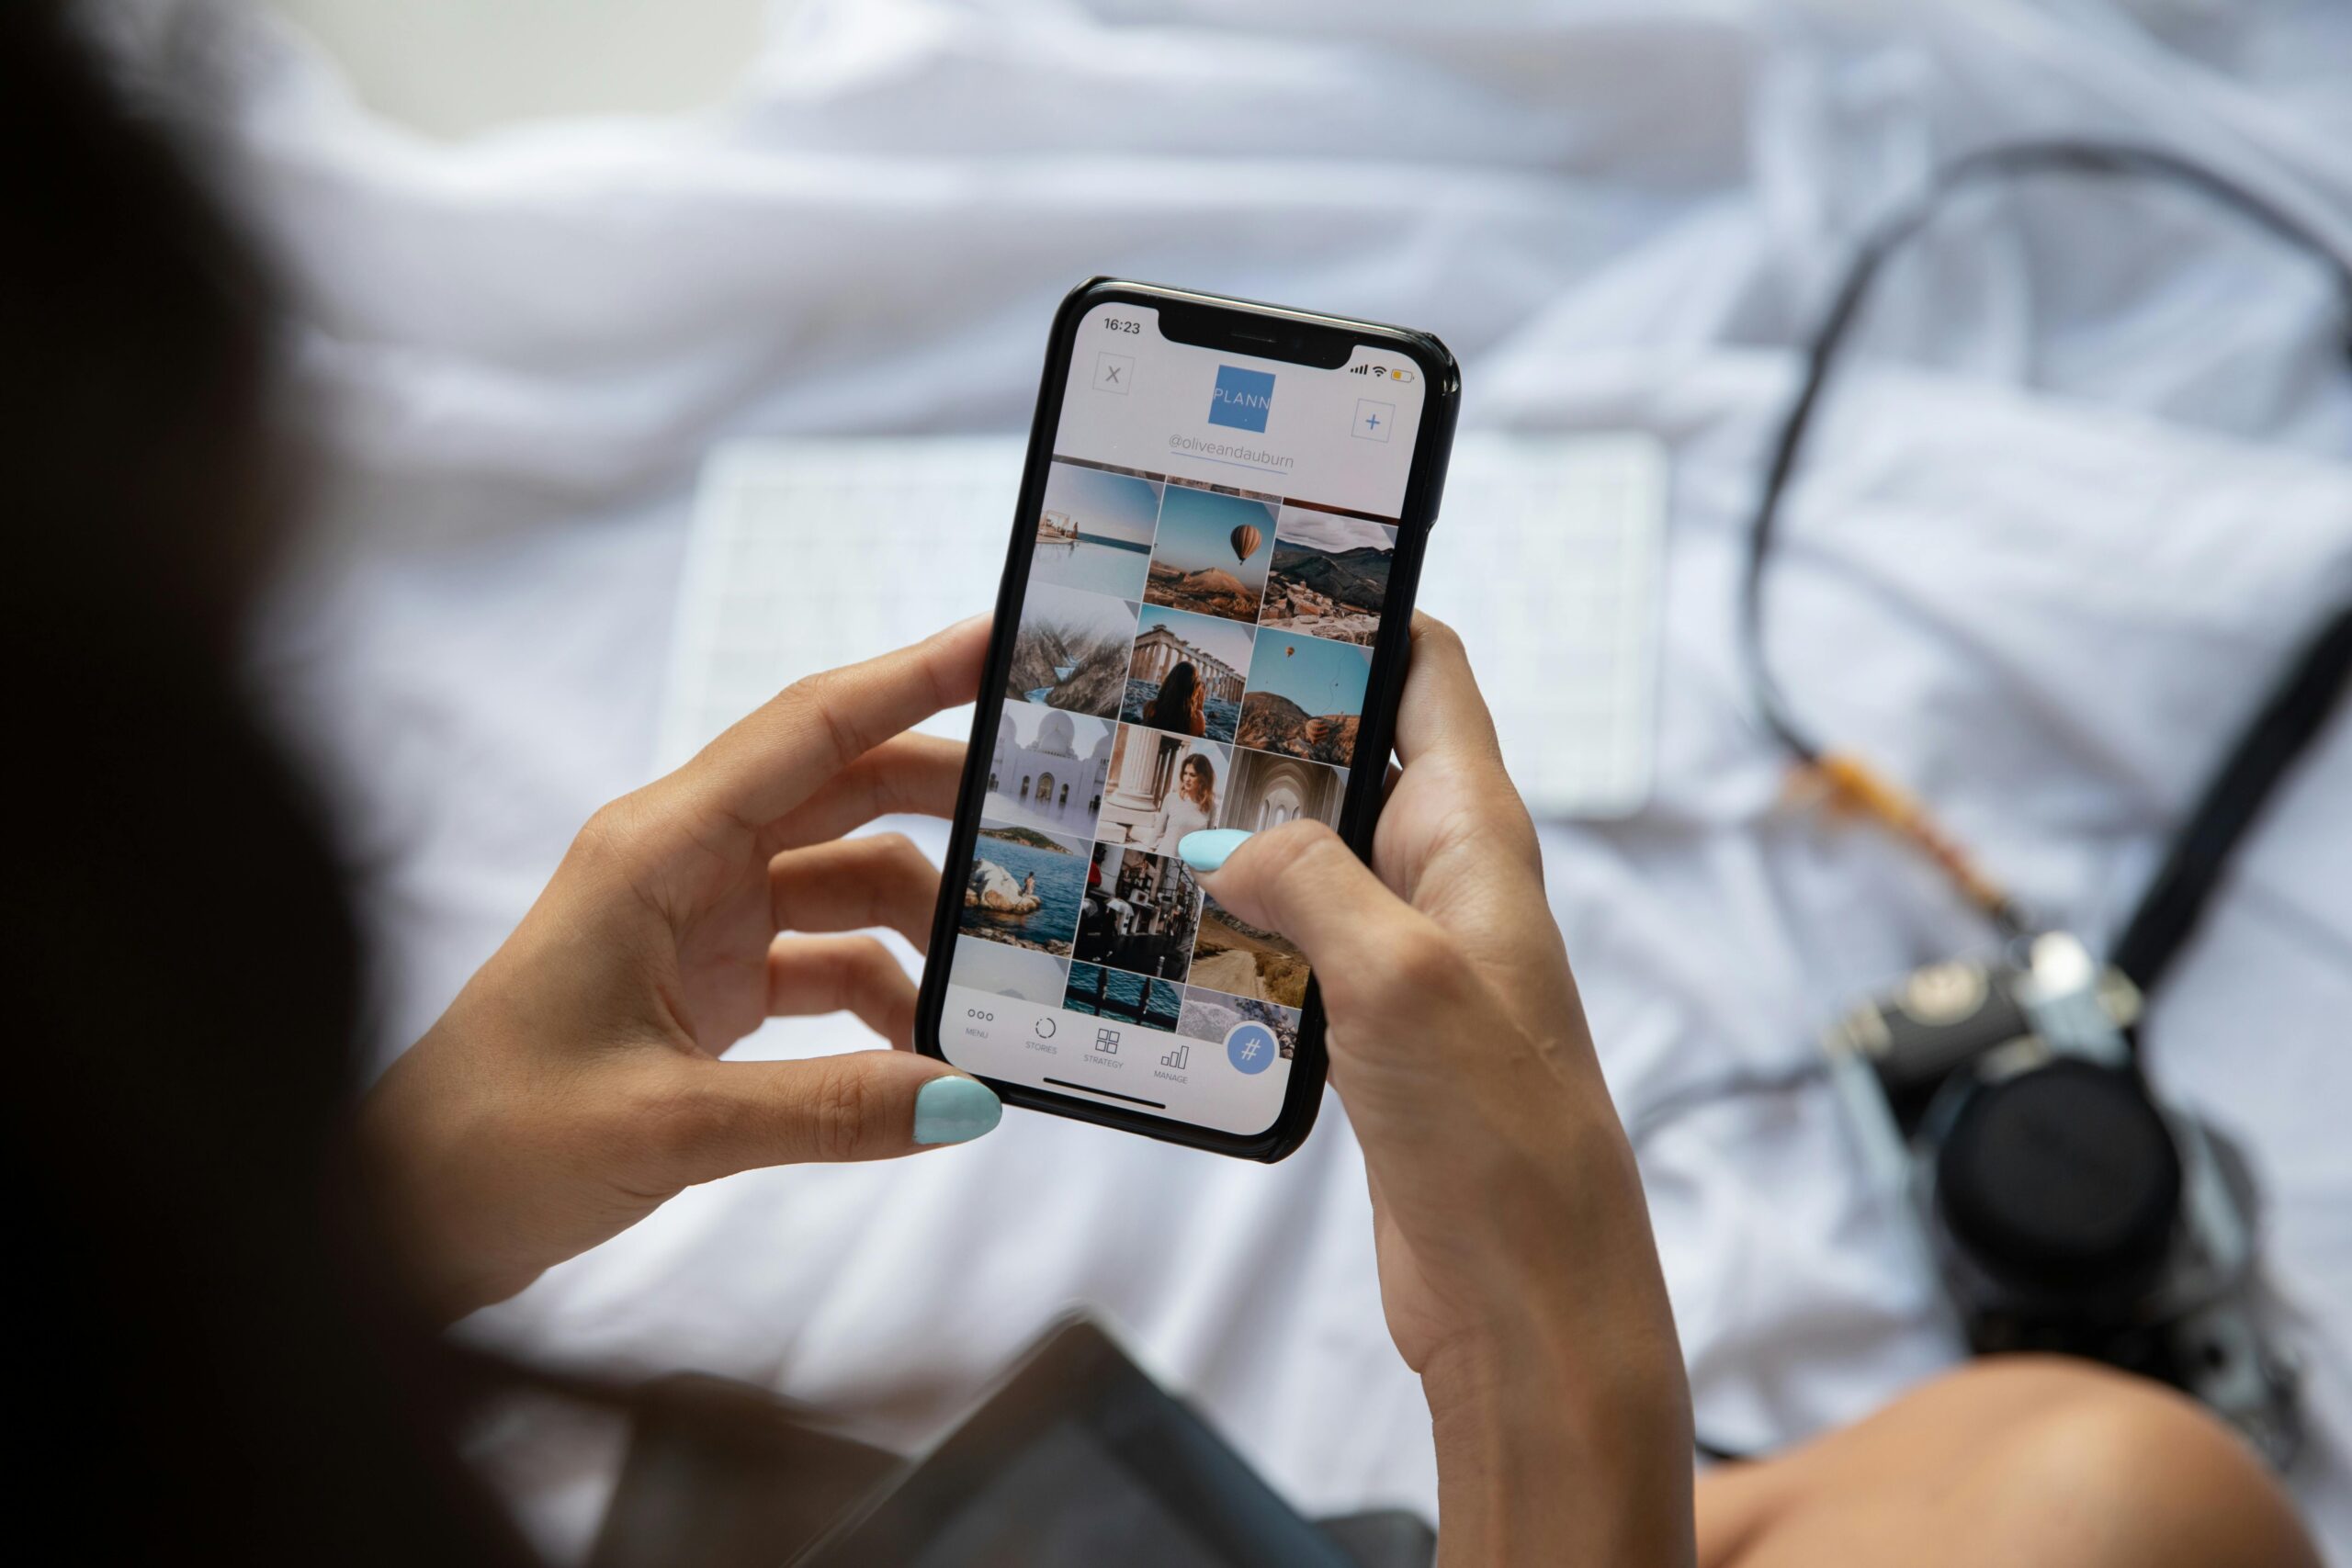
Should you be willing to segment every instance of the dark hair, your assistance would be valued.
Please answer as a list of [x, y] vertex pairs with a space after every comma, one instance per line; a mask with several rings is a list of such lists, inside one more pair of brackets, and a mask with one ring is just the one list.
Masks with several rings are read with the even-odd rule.
[[16, 536], [0, 590], [17, 723], [33, 761], [20, 768], [5, 938], [19, 984], [6, 1158], [28, 1248], [11, 1292], [31, 1383], [17, 1408], [30, 1502], [80, 1560], [469, 1564], [521, 1559], [512, 1530], [454, 1457], [455, 1384], [431, 1335], [410, 1313], [352, 1172], [346, 1125], [353, 1089], [359, 951], [339, 868], [311, 798], [259, 726], [238, 678], [239, 631], [287, 513], [288, 467], [274, 434], [277, 313], [269, 278], [152, 113], [135, 115], [61, 0], [13, 0], [0, 7], [0, 199], [11, 233], [0, 254], [0, 450]]
[[1196, 735], [1202, 732], [1204, 693], [1193, 662], [1182, 660], [1171, 669], [1147, 711], [1146, 719], [1159, 728]]
[[1189, 754], [1180, 769], [1180, 774], [1197, 772], [1202, 775], [1208, 789], [1214, 791], [1216, 780], [1216, 772], [1215, 762], [1206, 753], [1195, 751]]

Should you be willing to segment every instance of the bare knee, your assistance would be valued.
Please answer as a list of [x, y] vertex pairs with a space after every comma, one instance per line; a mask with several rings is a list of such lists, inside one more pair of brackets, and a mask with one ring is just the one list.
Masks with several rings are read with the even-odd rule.
[[2187, 1568], [2316, 1568], [2319, 1559], [2288, 1497], [2255, 1453], [2218, 1419], [2183, 1396], [2147, 1381], [2068, 1359], [2022, 1358], [1982, 1364], [1983, 1375], [2008, 1380], [2021, 1407], [2012, 1432], [1994, 1438], [1981, 1461], [1985, 1495], [2017, 1524], [2054, 1547], [2069, 1541], [2072, 1562]]
[[1701, 1487], [1702, 1562], [1751, 1565], [1839, 1561], [2098, 1568], [2317, 1568], [2319, 1560], [2285, 1495], [2248, 1448], [2197, 1405], [2154, 1384], [2073, 1359], [2018, 1357], [1974, 1362], [1913, 1392], [1875, 1415], [1785, 1458]]

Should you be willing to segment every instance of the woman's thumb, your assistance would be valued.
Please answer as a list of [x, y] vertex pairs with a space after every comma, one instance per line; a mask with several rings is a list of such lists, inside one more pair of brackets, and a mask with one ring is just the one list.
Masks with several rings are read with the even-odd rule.
[[1222, 829], [1188, 834], [1180, 843], [1179, 854], [1216, 900], [1242, 920], [1280, 933], [1297, 944], [1311, 963], [1320, 967], [1363, 933], [1365, 922], [1404, 907], [1334, 831], [1317, 821], [1299, 820], [1255, 834]]

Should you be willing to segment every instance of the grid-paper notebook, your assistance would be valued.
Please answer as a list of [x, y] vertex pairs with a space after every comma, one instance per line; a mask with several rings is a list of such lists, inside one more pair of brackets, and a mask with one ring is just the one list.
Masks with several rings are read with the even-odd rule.
[[[1024, 445], [1014, 436], [777, 440], [730, 445], [714, 452], [701, 479], [683, 578], [657, 763], [666, 771], [794, 679], [899, 647], [993, 604], [1012, 532]], [[1654, 757], [1667, 463], [1661, 444], [1645, 434], [1615, 434], [1565, 436], [1464, 435], [1457, 442], [1417, 603], [1460, 631], [1495, 716], [1512, 775], [1537, 817], [1619, 818], [1639, 808], [1649, 790]], [[956, 739], [969, 737], [969, 710], [956, 710], [922, 727]]]

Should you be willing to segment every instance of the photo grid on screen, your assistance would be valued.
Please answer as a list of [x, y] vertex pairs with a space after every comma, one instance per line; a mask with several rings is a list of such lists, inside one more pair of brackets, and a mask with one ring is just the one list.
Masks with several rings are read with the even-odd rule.
[[1286, 1059], [1295, 1049], [1309, 967], [1288, 939], [1246, 923], [1202, 891], [1175, 852], [1185, 833], [1214, 827], [1261, 829], [1305, 817], [1337, 826], [1353, 755], [1397, 530], [1380, 520], [1280, 497], [1064, 458], [1052, 462], [1007, 685], [1002, 689], [978, 845], [967, 875], [956, 970], [961, 983], [1036, 1002], [1057, 992], [1060, 1007], [1210, 1043], [1248, 1021], [1267, 1025]]

